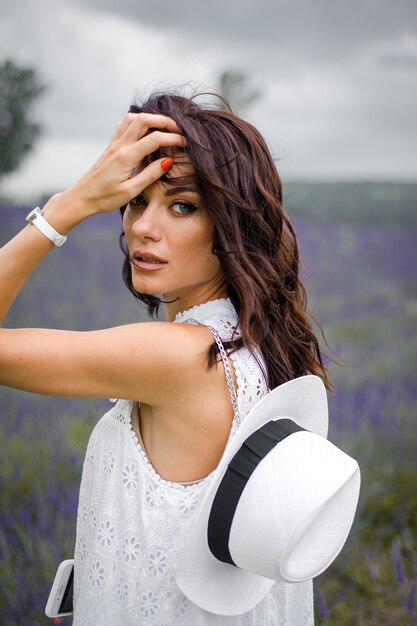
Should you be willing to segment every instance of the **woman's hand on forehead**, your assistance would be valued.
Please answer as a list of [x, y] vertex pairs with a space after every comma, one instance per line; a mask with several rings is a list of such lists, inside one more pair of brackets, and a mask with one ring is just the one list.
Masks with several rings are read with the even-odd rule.
[[124, 205], [161, 177], [172, 163], [163, 157], [150, 163], [138, 171], [138, 166], [148, 156], [157, 150], [163, 148], [173, 149], [186, 147], [186, 141], [175, 121], [168, 116], [146, 113], [128, 113], [116, 126], [108, 146], [98, 160], [77, 183], [64, 192], [67, 199], [72, 198], [77, 204], [84, 203], [87, 214], [111, 212]]
[[116, 127], [110, 142], [114, 139], [120, 139], [128, 129], [130, 134], [135, 141], [135, 132], [136, 134], [136, 140], [152, 131], [156, 129], [163, 130], [174, 133], [180, 134], [181, 131], [177, 124], [172, 118], [163, 115], [146, 113], [128, 113], [121, 121], [116, 124]]

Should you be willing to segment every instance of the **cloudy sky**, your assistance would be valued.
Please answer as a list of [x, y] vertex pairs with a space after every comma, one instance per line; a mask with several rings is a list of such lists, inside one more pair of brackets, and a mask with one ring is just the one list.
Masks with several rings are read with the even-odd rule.
[[59, 190], [71, 184], [93, 163], [106, 145], [116, 122], [123, 116], [134, 94], [145, 95], [152, 87], [171, 87], [186, 83], [199, 90], [216, 89], [218, 75], [225, 69], [244, 71], [261, 94], [255, 104], [240, 113], [259, 128], [268, 141], [283, 179], [363, 179], [417, 180], [417, 3], [413, 0], [253, 0], [172, 0], [21, 0], [0, 0], [0, 56], [35, 67], [48, 89], [40, 99], [35, 112], [45, 131], [31, 156], [26, 159], [20, 170], [3, 181], [3, 191], [27, 197]]

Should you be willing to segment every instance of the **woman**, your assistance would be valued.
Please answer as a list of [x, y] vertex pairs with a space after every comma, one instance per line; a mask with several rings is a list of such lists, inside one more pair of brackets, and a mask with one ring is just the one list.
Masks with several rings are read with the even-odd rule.
[[[312, 624], [313, 618], [311, 581], [294, 585], [277, 584], [251, 612], [229, 618], [209, 613], [190, 602], [175, 584], [175, 569], [201, 497], [237, 425], [270, 388], [307, 373], [318, 374], [330, 386], [317, 341], [307, 317], [305, 290], [298, 276], [299, 264], [296, 236], [282, 206], [281, 183], [266, 143], [255, 128], [230, 112], [206, 108], [187, 98], [170, 94], [154, 94], [141, 106], [135, 105], [117, 126], [107, 148], [95, 165], [71, 188], [52, 197], [43, 208], [43, 219], [60, 235], [66, 235], [85, 219], [121, 208], [123, 218], [124, 280], [132, 293], [147, 304], [152, 315], [164, 301], [167, 321], [128, 325], [90, 332], [30, 329], [0, 329], [0, 384], [47, 395], [121, 398], [94, 428], [87, 450], [80, 493], [75, 554], [74, 625], [193, 624]], [[1, 320], [31, 273], [54, 247], [51, 232], [33, 211], [30, 224], [0, 250]], [[237, 394], [237, 410], [233, 409], [224, 370], [218, 355], [219, 335], [226, 349]]]

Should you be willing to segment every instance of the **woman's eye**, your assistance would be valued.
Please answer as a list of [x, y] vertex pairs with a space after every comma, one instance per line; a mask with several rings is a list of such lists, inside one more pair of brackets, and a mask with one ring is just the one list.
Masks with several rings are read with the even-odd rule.
[[171, 205], [175, 214], [186, 214], [191, 213], [197, 210], [196, 206], [189, 202], [181, 201], [176, 201]]
[[129, 201], [129, 204], [133, 206], [142, 206], [146, 205], [146, 201], [144, 197], [140, 195], [134, 198]]

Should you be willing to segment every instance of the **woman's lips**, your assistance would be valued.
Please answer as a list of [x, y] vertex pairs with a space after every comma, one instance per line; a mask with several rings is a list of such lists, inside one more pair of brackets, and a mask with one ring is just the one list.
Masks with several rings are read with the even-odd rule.
[[164, 261], [157, 261], [156, 259], [143, 257], [134, 257], [131, 261], [134, 267], [140, 270], [151, 271], [160, 269], [167, 263]]

